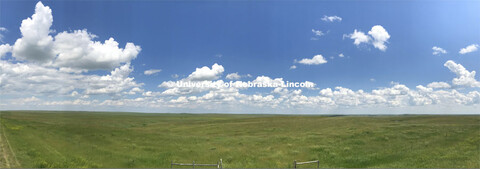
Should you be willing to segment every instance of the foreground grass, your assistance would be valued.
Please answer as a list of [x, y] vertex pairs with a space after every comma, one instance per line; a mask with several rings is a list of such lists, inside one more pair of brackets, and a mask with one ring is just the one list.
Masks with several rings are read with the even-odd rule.
[[[214, 163], [222, 158], [226, 168], [282, 168], [293, 167], [293, 160], [305, 161], [310, 160], [320, 160], [320, 167], [389, 167], [416, 168], [459, 167], [480, 168], [480, 116], [305, 116], [243, 115], [218, 115], [111, 113], [89, 112], [42, 112], [2, 111], [0, 115], [1, 125], [21, 167], [158, 167], [169, 168], [171, 161], [179, 162]], [[305, 165], [304, 167], [316, 167]]]

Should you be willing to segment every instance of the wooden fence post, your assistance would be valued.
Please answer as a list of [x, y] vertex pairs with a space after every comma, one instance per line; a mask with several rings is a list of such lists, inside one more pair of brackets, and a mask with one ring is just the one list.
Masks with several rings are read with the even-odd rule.
[[294, 160], [294, 168], [296, 168], [296, 160]]
[[195, 162], [194, 160], [192, 164], [193, 168], [194, 169], [195, 167]]
[[319, 160], [317, 160], [317, 168], [319, 168]]

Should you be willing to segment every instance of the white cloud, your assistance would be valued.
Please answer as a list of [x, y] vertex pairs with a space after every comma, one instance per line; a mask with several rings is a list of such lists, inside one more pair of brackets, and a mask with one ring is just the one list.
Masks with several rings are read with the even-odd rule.
[[309, 65], [317, 65], [327, 63], [327, 62], [322, 55], [315, 55], [312, 59], [306, 58], [304, 58], [297, 62], [297, 63]]
[[119, 43], [112, 38], [110, 38], [102, 43], [98, 41], [93, 41], [97, 36], [87, 32], [86, 30], [77, 30], [72, 32], [61, 32], [55, 36], [54, 47], [55, 54], [58, 54], [56, 59], [53, 64], [58, 67], [62, 67], [74, 69], [99, 70], [99, 69], [110, 70], [124, 63], [128, 63], [133, 59], [135, 59], [141, 50], [140, 46], [137, 46], [132, 43], [126, 43], [125, 48], [118, 48]]
[[474, 87], [480, 87], [480, 82], [475, 79], [475, 75], [476, 73], [475, 71], [471, 71], [471, 72], [467, 70], [460, 64], [458, 64], [451, 60], [449, 60], [443, 65], [446, 67], [451, 71], [457, 75], [457, 77], [452, 80], [452, 84], [457, 86]]
[[[210, 68], [206, 66], [200, 68], [196, 68], [196, 70], [190, 74], [187, 78], [181, 79], [177, 81], [165, 81], [158, 85], [159, 88], [167, 88], [160, 94], [163, 96], [173, 96], [193, 94], [213, 90], [223, 90], [224, 87], [214, 87], [219, 86], [225, 82], [222, 80], [218, 80], [224, 71], [223, 66], [216, 63]], [[201, 81], [201, 83], [205, 85], [197, 87], [188, 87], [186, 86], [182, 87], [176, 86], [177, 82], [187, 83], [191, 81]], [[231, 76], [228, 78], [232, 78], [232, 74]], [[216, 79], [218, 81], [212, 81]]]
[[196, 68], [196, 70], [190, 74], [187, 78], [188, 80], [195, 81], [214, 80], [218, 79], [223, 72], [224, 72], [224, 69], [222, 65], [218, 65], [216, 62], [212, 67], [211, 70], [209, 67], [205, 66], [201, 68]]
[[241, 78], [241, 77], [238, 73], [237, 71], [236, 73], [232, 73], [227, 75], [226, 78], [227, 79], [232, 80], [236, 80]]
[[19, 98], [15, 99], [9, 99], [9, 102], [13, 103], [11, 104], [19, 105], [23, 105], [23, 106], [32, 104], [37, 103], [42, 100], [34, 96], [30, 96], [32, 97]]
[[146, 75], [150, 75], [158, 73], [162, 71], [161, 69], [148, 69], [150, 70], [145, 70], [144, 73]]
[[253, 83], [267, 84], [271, 84], [278, 85], [284, 84], [283, 78], [277, 78], [273, 79], [267, 76], [258, 76], [254, 81], [253, 79]]
[[292, 65], [292, 67], [291, 65], [289, 69], [296, 69], [298, 67], [296, 65]]
[[327, 97], [332, 97], [333, 95], [333, 90], [332, 92], [331, 88], [327, 88], [320, 90], [319, 94], [322, 96]]
[[353, 33], [348, 35], [344, 35], [344, 37], [349, 37], [349, 38], [354, 40], [354, 44], [358, 46], [359, 45], [362, 43], [368, 43], [370, 41], [370, 37], [365, 34], [365, 33], [361, 31], [357, 31], [357, 29], [355, 29]]
[[389, 42], [387, 41], [390, 37], [389, 33], [380, 25], [374, 25], [368, 33], [368, 35], [367, 35], [363, 32], [356, 29], [355, 29], [353, 33], [343, 36], [354, 40], [354, 44], [358, 46], [362, 44], [362, 43], [371, 44], [376, 48], [382, 51], [385, 51], [388, 47], [384, 44]]
[[[0, 42], [4, 42], [4, 35], [0, 33]], [[0, 32], [3, 32], [8, 31], [5, 27], [0, 27]]]
[[437, 89], [437, 88], [442, 89], [442, 88], [445, 89], [451, 88], [451, 87], [448, 83], [442, 82], [431, 82], [433, 83], [429, 83], [427, 86], [427, 87]]
[[464, 54], [474, 52], [478, 50], [479, 46], [478, 44], [472, 44], [464, 48], [462, 48], [459, 52], [460, 54]]
[[[128, 43], [124, 49], [118, 47], [118, 43], [112, 39], [102, 42], [93, 41], [95, 35], [89, 33], [85, 30], [58, 33], [55, 40], [50, 41], [49, 8], [38, 2], [38, 10], [31, 19], [24, 20], [21, 41], [18, 47], [27, 50], [44, 50], [44, 54], [48, 54], [50, 48], [55, 55], [64, 54], [60, 60], [54, 58], [44, 59], [24, 57], [25, 62], [20, 62], [9, 60], [0, 60], [0, 103], [2, 109], [19, 108], [68, 109], [72, 106], [79, 106], [74, 108], [82, 110], [110, 110], [114, 109], [123, 111], [136, 110], [146, 110], [156, 112], [228, 112], [263, 113], [343, 113], [347, 112], [360, 113], [376, 113], [369, 110], [374, 109], [381, 113], [390, 113], [394, 110], [416, 110], [421, 113], [438, 112], [426, 108], [433, 108], [448, 113], [454, 109], [461, 113], [465, 109], [477, 114], [480, 103], [480, 92], [475, 89], [463, 89], [470, 87], [480, 87], [480, 83], [475, 78], [475, 71], [468, 71], [463, 66], [452, 61], [447, 61], [444, 65], [457, 75], [450, 84], [443, 82], [433, 82], [425, 86], [419, 85], [414, 88], [410, 88], [403, 84], [395, 83], [388, 87], [380, 88], [371, 91], [355, 90], [340, 86], [332, 88], [318, 89], [313, 82], [307, 82], [315, 85], [309, 90], [282, 88], [274, 88], [269, 91], [258, 91], [243, 93], [247, 88], [207, 87], [203, 88], [177, 87], [171, 85], [179, 81], [198, 81], [211, 84], [223, 84], [224, 80], [218, 80], [225, 70], [222, 65], [214, 64], [211, 68], [206, 66], [197, 69], [185, 78], [175, 81], [165, 81], [159, 85], [164, 91], [145, 91], [142, 87], [143, 83], [137, 83], [134, 78], [130, 77], [133, 69], [129, 62], [136, 57], [140, 51], [139, 47]], [[372, 28], [368, 35], [362, 34], [367, 37], [367, 42], [360, 40], [359, 44], [364, 43], [372, 44], [379, 49], [387, 42], [389, 35], [381, 30]], [[253, 82], [258, 83], [286, 83], [282, 77], [274, 78], [266, 76], [257, 76]], [[295, 63], [312, 65], [326, 63], [322, 55], [317, 55], [312, 58], [305, 58]], [[105, 75], [89, 74], [83, 72], [94, 69], [114, 69]], [[13, 49], [8, 44], [0, 45], [0, 54], [4, 55]], [[244, 77], [237, 73], [227, 75], [227, 79], [231, 78]], [[321, 90], [316, 94], [311, 94], [312, 90]], [[94, 58], [92, 52], [97, 56], [103, 59]], [[109, 51], [116, 54], [110, 55], [105, 51]], [[83, 61], [89, 64], [74, 63]], [[31, 37], [35, 37], [37, 41], [33, 41]], [[398, 111], [401, 113], [413, 111]], [[42, 19], [45, 23], [37, 21]], [[16, 107], [10, 105], [22, 105]], [[29, 28], [40, 28], [33, 30]]]
[[183, 96], [178, 97], [177, 99], [173, 99], [169, 101], [172, 103], [188, 103], [188, 101], [187, 97]]
[[53, 22], [52, 11], [48, 6], [44, 6], [41, 2], [37, 2], [35, 9], [35, 14], [30, 18], [23, 20], [20, 28], [21, 35], [22, 33], [22, 38], [16, 40], [15, 44], [13, 45], [13, 49], [12, 56], [20, 60], [27, 60], [40, 63], [45, 63], [51, 61], [55, 56], [53, 49], [53, 38], [48, 34], [51, 32], [50, 28]]
[[143, 96], [148, 97], [152, 97], [161, 95], [161, 93], [159, 92], [148, 91], [144, 92], [142, 91], [144, 90], [140, 90], [143, 92], [142, 95]]
[[315, 36], [322, 36], [325, 34], [320, 30], [318, 30], [312, 29], [312, 34], [313, 32]]
[[124, 92], [125, 94], [134, 95], [135, 94], [144, 92], [144, 90], [138, 87], [136, 87], [132, 88], [129, 92]]
[[447, 51], [439, 47], [435, 46], [432, 47], [433, 53], [431, 54], [435, 55], [446, 54], [447, 52]]
[[[76, 31], [72, 34], [64, 32], [57, 35], [55, 41], [49, 34], [53, 32], [50, 28], [53, 22], [52, 11], [48, 6], [44, 6], [41, 2], [37, 2], [35, 9], [35, 13], [29, 18], [23, 20], [20, 29], [22, 37], [16, 41], [12, 48], [8, 44], [0, 46], [3, 55], [7, 52], [12, 51], [12, 56], [19, 60], [24, 60], [28, 62], [13, 63], [5, 60], [0, 60], [0, 93], [7, 95], [11, 94], [15, 95], [34, 94], [50, 96], [75, 96], [80, 95], [79, 91], [83, 91], [82, 98], [88, 98], [90, 94], [106, 94], [112, 96], [118, 96], [121, 92], [134, 87], [138, 87], [142, 85], [135, 82], [133, 78], [127, 76], [134, 70], [130, 66], [129, 62], [121, 66], [117, 63], [112, 64], [113, 60], [105, 59], [97, 49], [98, 46], [107, 45], [99, 42], [92, 42], [94, 46], [84, 47], [85, 43], [77, 42], [94, 37], [85, 31]], [[83, 70], [78, 70], [76, 64], [82, 64], [95, 65], [102, 62], [111, 64], [112, 68], [115, 66], [120, 66], [107, 75], [101, 76], [92, 74], [88, 75], [81, 74]], [[85, 54], [93, 51], [96, 52], [91, 58], [81, 59], [85, 55], [68, 55], [66, 54], [77, 52]], [[64, 40], [64, 35], [77, 36], [77, 39]], [[62, 65], [64, 60], [68, 60], [69, 65]], [[103, 51], [104, 53], [109, 52], [115, 53], [115, 51]], [[75, 72], [78, 74], [73, 74], [69, 72]], [[131, 52], [123, 50], [121, 52]]]
[[327, 22], [332, 22], [336, 21], [341, 22], [342, 20], [342, 18], [338, 16], [326, 16], [326, 15], [322, 18], [320, 19]]
[[387, 48], [388, 47], [384, 44], [387, 43], [390, 36], [386, 30], [380, 25], [374, 25], [368, 33], [373, 39], [372, 43], [374, 46], [376, 48], [382, 51], [385, 51]]
[[48, 68], [32, 64], [16, 63], [16, 64], [8, 62], [9, 61], [0, 60], [0, 73], [1, 71], [0, 80], [0, 93], [5, 94], [11, 93], [15, 93], [19, 94], [24, 93], [38, 94], [39, 93], [50, 94], [54, 93], [61, 94], [65, 94], [71, 92], [75, 87], [79, 83], [75, 83], [78, 79], [83, 78], [77, 75], [71, 75], [67, 73], [60, 72], [56, 69]]
[[71, 94], [72, 97], [75, 97], [79, 95], [80, 94], [76, 91], [73, 91]]
[[342, 53], [341, 52], [338, 56], [342, 58], [344, 57], [344, 54]]
[[1, 58], [7, 54], [5, 53], [8, 53], [12, 51], [12, 46], [11, 46], [8, 44], [3, 44], [1, 45], [0, 46], [0, 58]]
[[74, 91], [82, 90], [86, 94], [99, 94], [116, 95], [120, 94], [124, 91], [136, 87], [140, 87], [142, 84], [135, 83], [134, 78], [128, 76], [133, 70], [128, 63], [110, 72], [110, 74], [102, 76], [96, 75], [70, 74], [72, 73], [63, 72], [57, 69], [45, 67], [39, 65], [28, 63], [11, 63], [0, 59], [0, 72], [2, 72], [0, 76], [0, 93], [5, 94], [19, 94], [26, 93], [52, 95], [66, 95]]
[[77, 100], [71, 100], [53, 101], [48, 101], [41, 103], [41, 105], [50, 106], [64, 106], [69, 105], [86, 106], [91, 106], [99, 103], [98, 102], [97, 100], [92, 101], [79, 99], [75, 99]]
[[90, 85], [86, 90], [85, 88], [85, 93], [89, 95], [96, 94], [108, 94], [112, 95], [121, 93], [121, 92], [132, 88], [141, 86], [143, 84], [138, 84], [135, 82], [133, 77], [128, 77], [133, 70], [129, 64], [125, 64], [111, 71], [110, 75], [100, 76], [88, 76], [86, 80], [90, 82], [93, 81], [97, 84], [95, 85]]
[[315, 87], [318, 86], [314, 83], [309, 81], [305, 81], [305, 86], [308, 86], [305, 88], [313, 90], [319, 89]]
[[[391, 87], [375, 89], [370, 92], [359, 90], [355, 91], [351, 89], [339, 86], [335, 87], [333, 90], [329, 88], [321, 89], [318, 95], [310, 96], [305, 95], [301, 89], [275, 88], [268, 93], [242, 94], [238, 88], [205, 88], [201, 89], [189, 88], [168, 88], [163, 93], [152, 91], [143, 92], [143, 98], [111, 100], [97, 101], [78, 100], [66, 101], [43, 101], [39, 100], [39, 105], [70, 105], [111, 106], [126, 107], [124, 106], [143, 107], [150, 107], [154, 109], [161, 107], [168, 107], [183, 110], [187, 109], [190, 110], [217, 111], [248, 112], [281, 112], [285, 110], [288, 112], [294, 111], [299, 112], [324, 112], [328, 110], [338, 109], [340, 114], [346, 110], [364, 108], [378, 108], [382, 107], [384, 111], [396, 110], [403, 108], [410, 108], [430, 106], [459, 106], [480, 105], [480, 92], [474, 91], [462, 93], [453, 89], [447, 90], [435, 90], [432, 84], [426, 87], [419, 85], [412, 89], [402, 84], [396, 83], [392, 83]], [[283, 78], [271, 78], [267, 76], [259, 76], [253, 81], [260, 83], [284, 83]], [[203, 81], [207, 83], [223, 83], [222, 79], [215, 81]], [[134, 87], [129, 91], [142, 92], [142, 89]], [[171, 91], [170, 95], [164, 94]], [[373, 112], [366, 111], [368, 114]]]
[[110, 70], [123, 64], [128, 63], [138, 55], [141, 50], [140, 46], [137, 46], [132, 43], [126, 43], [125, 48], [119, 48], [119, 43], [115, 41], [112, 37], [102, 43], [98, 41], [93, 41], [97, 36], [93, 34], [89, 33], [85, 30], [76, 30], [72, 32], [62, 32], [57, 34], [54, 38], [49, 34], [53, 32], [50, 28], [53, 22], [52, 11], [48, 6], [44, 6], [42, 2], [38, 2], [35, 9], [35, 13], [29, 18], [23, 20], [20, 29], [23, 38], [18, 39], [13, 46], [12, 56], [19, 60], [34, 62], [56, 67], [62, 68], [71, 72], [79, 72], [91, 70]]

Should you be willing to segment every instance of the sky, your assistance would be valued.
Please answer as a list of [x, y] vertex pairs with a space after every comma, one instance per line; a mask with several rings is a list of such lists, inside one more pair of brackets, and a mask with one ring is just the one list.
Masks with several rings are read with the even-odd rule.
[[[480, 1], [118, 1], [19, 1], [1, 0], [0, 5], [0, 110], [52, 110], [119, 111], [170, 113], [239, 113], [292, 114], [480, 114], [480, 83], [476, 74], [480, 69]], [[185, 87], [174, 86], [178, 82], [197, 82], [207, 84], [223, 84], [231, 81], [237, 83], [249, 82], [267, 83], [304, 82], [315, 86], [303, 87]]]

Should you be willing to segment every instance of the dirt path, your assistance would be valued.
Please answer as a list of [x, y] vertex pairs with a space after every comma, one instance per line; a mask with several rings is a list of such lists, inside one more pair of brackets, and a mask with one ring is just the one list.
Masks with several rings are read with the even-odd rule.
[[15, 154], [14, 153], [6, 136], [5, 131], [3, 124], [0, 124], [0, 168], [9, 168], [20, 167], [20, 164], [16, 158]]
[[12, 167], [10, 165], [10, 163], [8, 159], [6, 151], [5, 153], [5, 148], [4, 143], [2, 137], [3, 139], [3, 135], [4, 134], [0, 135], [0, 155], [1, 153], [0, 162], [0, 168], [8, 168]]

